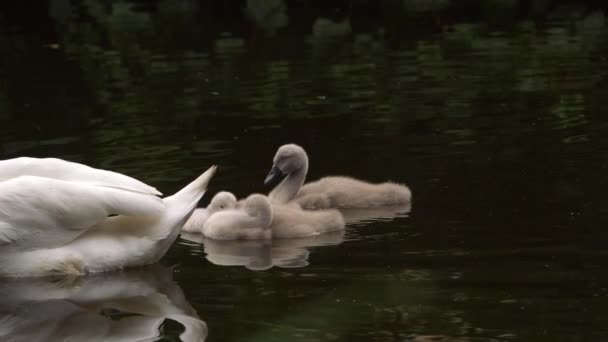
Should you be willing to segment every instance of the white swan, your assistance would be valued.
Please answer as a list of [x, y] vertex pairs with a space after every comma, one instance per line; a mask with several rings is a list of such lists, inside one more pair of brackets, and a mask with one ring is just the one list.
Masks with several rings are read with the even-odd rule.
[[201, 228], [210, 216], [219, 211], [236, 208], [237, 199], [231, 192], [221, 191], [214, 196], [206, 208], [201, 208], [195, 209], [190, 218], [184, 225], [182, 228], [182, 232], [193, 233], [200, 233]]
[[333, 208], [362, 208], [404, 204], [411, 201], [411, 192], [407, 186], [390, 182], [374, 184], [344, 176], [337, 176], [325, 177], [313, 182], [303, 185], [308, 171], [308, 156], [303, 148], [294, 144], [288, 144], [280, 147], [277, 151], [273, 160], [273, 166], [265, 180], [266, 185], [284, 177], [282, 181], [270, 192], [269, 197], [273, 203], [283, 204], [294, 201], [306, 209]]
[[[58, 160], [51, 160], [51, 166], [47, 175], [57, 179], [34, 176], [21, 176], [0, 182], [0, 277], [41, 276], [59, 274], [82, 274], [106, 271], [154, 263], [163, 256], [177, 236], [207, 188], [208, 183], [215, 173], [216, 167], [212, 167], [191, 183], [174, 195], [161, 199], [155, 196], [156, 190], [129, 177]], [[58, 168], [74, 166], [73, 177], [54, 173]], [[119, 180], [118, 185], [111, 183], [115, 179]], [[23, 173], [36, 172], [34, 168]], [[5, 169], [3, 175], [11, 175]], [[101, 174], [100, 181], [95, 179]], [[119, 216], [107, 217], [115, 214]]]
[[268, 197], [258, 194], [248, 196], [242, 206], [234, 209], [221, 211], [214, 214], [203, 224], [202, 233], [207, 237], [218, 240], [248, 240], [276, 238], [277, 239], [310, 236], [344, 229], [345, 223], [341, 213], [336, 210], [306, 211], [296, 206], [288, 205], [271, 205]]

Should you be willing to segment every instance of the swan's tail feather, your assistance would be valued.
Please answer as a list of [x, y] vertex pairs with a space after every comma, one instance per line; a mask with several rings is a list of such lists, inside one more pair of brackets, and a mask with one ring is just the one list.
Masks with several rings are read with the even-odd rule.
[[168, 207], [177, 206], [184, 208], [189, 207], [188, 211], [192, 211], [204, 194], [210, 181], [215, 174], [218, 166], [213, 165], [211, 167], [195, 180], [173, 195], [163, 199]]
[[208, 184], [216, 172], [217, 166], [211, 167], [200, 176], [181, 190], [171, 196], [164, 198], [163, 200], [167, 208], [166, 213], [163, 217], [162, 223], [158, 228], [160, 229], [156, 233], [147, 235], [151, 238], [156, 239], [159, 243], [156, 250], [158, 259], [164, 255], [170, 246], [177, 237], [183, 226], [189, 218], [207, 189]]

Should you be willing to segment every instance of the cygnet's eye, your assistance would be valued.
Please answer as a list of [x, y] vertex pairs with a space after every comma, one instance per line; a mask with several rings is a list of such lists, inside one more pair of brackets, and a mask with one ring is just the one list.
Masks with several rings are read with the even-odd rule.
[[224, 207], [224, 205], [220, 205], [220, 208], [223, 209]]

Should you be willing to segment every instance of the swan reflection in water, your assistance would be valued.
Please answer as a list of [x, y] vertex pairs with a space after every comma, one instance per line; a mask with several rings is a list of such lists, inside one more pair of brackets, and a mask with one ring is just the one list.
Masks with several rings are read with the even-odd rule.
[[0, 281], [0, 340], [10, 342], [51, 341], [132, 341], [155, 340], [161, 337], [162, 324], [168, 319], [178, 322], [185, 328], [180, 337], [184, 342], [204, 341], [207, 335], [207, 327], [186, 300], [182, 291], [172, 278], [172, 269], [157, 265], [141, 269], [76, 278], [28, 278], [4, 280]]
[[203, 244], [207, 260], [214, 264], [224, 266], [243, 266], [252, 270], [265, 270], [273, 267], [294, 268], [308, 266], [309, 252], [308, 248], [320, 246], [337, 245], [343, 242], [345, 231], [337, 231], [308, 237], [267, 240], [227, 240], [221, 241], [204, 238], [201, 234], [181, 233], [181, 239]]

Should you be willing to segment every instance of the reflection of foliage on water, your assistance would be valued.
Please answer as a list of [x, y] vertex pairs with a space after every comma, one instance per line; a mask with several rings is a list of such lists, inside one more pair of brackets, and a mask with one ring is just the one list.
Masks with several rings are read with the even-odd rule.
[[407, 11], [418, 12], [428, 12], [441, 10], [449, 6], [450, 0], [403, 0], [404, 9]]
[[284, 0], [247, 0], [246, 14], [261, 28], [265, 31], [271, 34], [287, 25], [289, 20], [286, 13], [286, 6]]
[[[205, 112], [223, 111], [228, 106], [234, 110], [245, 110], [261, 116], [303, 115], [308, 116], [345, 114], [353, 111], [361, 113], [363, 127], [382, 128], [391, 134], [399, 134], [399, 127], [413, 118], [436, 121], [439, 126], [474, 115], [471, 105], [479, 101], [489, 101], [502, 92], [516, 92], [528, 97], [538, 93], [569, 91], [568, 85], [587, 88], [603, 76], [594, 70], [589, 54], [594, 53], [599, 39], [605, 36], [603, 16], [596, 12], [586, 15], [576, 12], [565, 14], [555, 26], [540, 30], [531, 22], [522, 22], [511, 28], [517, 33], [513, 35], [489, 31], [484, 24], [459, 23], [445, 27], [440, 39], [404, 41], [409, 47], [387, 50], [382, 33], [352, 33], [349, 18], [336, 20], [320, 17], [310, 24], [311, 39], [307, 41], [313, 48], [296, 44], [292, 35], [283, 35], [272, 39], [280, 46], [297, 46], [293, 53], [306, 54], [314, 53], [317, 58], [285, 60], [255, 53], [256, 45], [265, 43], [225, 34], [216, 37], [210, 45], [192, 39], [204, 30], [196, 20], [201, 9], [197, 2], [160, 2], [154, 12], [140, 11], [128, 2], [115, 1], [109, 7], [93, 1], [84, 1], [84, 11], [95, 19], [93, 23], [80, 20], [75, 11], [63, 3], [63, 14], [55, 13], [65, 51], [80, 63], [86, 80], [97, 93], [96, 99], [117, 115], [160, 112], [149, 119], [166, 116], [187, 118]], [[287, 15], [284, 2], [276, 1], [265, 9], [255, 2], [248, 2], [249, 12], [261, 26], [282, 27], [285, 19], [278, 19], [269, 14]], [[425, 2], [405, 0], [400, 5], [402, 14], [409, 12], [420, 13], [444, 11], [451, 4], [446, 0]], [[569, 59], [578, 59], [577, 68], [587, 73], [571, 80], [563, 67]], [[486, 8], [497, 10], [519, 6], [517, 0], [486, 2]], [[306, 73], [313, 79], [313, 86], [301, 83]], [[546, 1], [535, 1], [531, 8], [547, 6]], [[183, 38], [185, 43], [178, 48], [172, 42]], [[567, 30], [569, 21], [575, 23], [576, 31]], [[351, 35], [353, 39], [334, 39]], [[278, 50], [266, 54], [285, 53]], [[468, 136], [463, 141], [475, 138]]]

